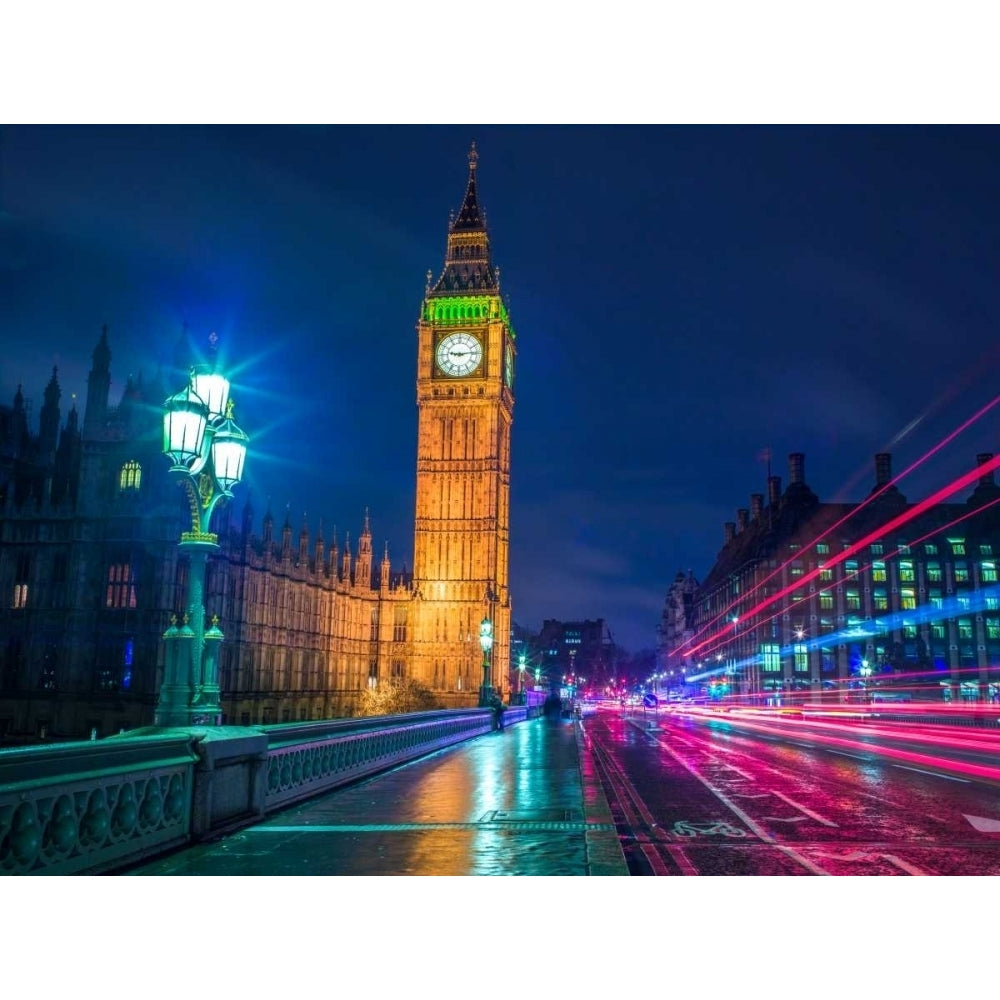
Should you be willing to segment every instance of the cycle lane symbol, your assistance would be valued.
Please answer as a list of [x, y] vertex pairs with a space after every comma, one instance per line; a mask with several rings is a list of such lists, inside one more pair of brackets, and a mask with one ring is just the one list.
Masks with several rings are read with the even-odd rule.
[[722, 836], [732, 838], [743, 838], [747, 835], [745, 831], [724, 821], [708, 822], [695, 822], [683, 820], [678, 820], [673, 825], [671, 831], [673, 835], [684, 838], [690, 838], [702, 836]]

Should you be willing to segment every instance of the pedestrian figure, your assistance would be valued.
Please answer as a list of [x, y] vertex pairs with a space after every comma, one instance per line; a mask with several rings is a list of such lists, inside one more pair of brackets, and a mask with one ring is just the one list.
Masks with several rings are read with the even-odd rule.
[[495, 715], [495, 728], [499, 731], [503, 730], [503, 715], [505, 708], [501, 698], [496, 694], [494, 694], [493, 707]]

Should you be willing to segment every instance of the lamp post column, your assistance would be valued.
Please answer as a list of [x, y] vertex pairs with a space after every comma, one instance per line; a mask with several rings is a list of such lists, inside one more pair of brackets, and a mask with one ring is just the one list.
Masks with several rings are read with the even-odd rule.
[[228, 380], [212, 369], [193, 370], [189, 387], [165, 401], [163, 453], [172, 460], [171, 474], [181, 482], [187, 494], [191, 517], [191, 530], [183, 532], [177, 550], [189, 560], [187, 610], [182, 628], [173, 623], [165, 633], [165, 672], [154, 719], [156, 726], [218, 725], [222, 721], [218, 677], [218, 650], [223, 636], [216, 616], [206, 632], [204, 594], [208, 555], [219, 550], [217, 536], [210, 531], [212, 513], [219, 500], [232, 497], [232, 488], [241, 480], [248, 438], [233, 420]]
[[483, 682], [480, 689], [479, 702], [480, 707], [490, 706], [492, 699], [492, 686], [490, 672], [490, 654], [493, 642], [492, 624], [489, 618], [483, 618], [480, 627], [479, 640], [483, 653]]

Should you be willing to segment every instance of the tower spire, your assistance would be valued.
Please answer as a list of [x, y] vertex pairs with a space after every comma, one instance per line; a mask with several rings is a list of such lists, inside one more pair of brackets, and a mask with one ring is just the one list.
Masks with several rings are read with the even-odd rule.
[[428, 295], [481, 293], [494, 294], [498, 291], [498, 281], [490, 259], [490, 243], [484, 214], [479, 205], [477, 187], [477, 172], [479, 155], [473, 142], [468, 154], [469, 170], [466, 190], [460, 211], [450, 217], [444, 270]]

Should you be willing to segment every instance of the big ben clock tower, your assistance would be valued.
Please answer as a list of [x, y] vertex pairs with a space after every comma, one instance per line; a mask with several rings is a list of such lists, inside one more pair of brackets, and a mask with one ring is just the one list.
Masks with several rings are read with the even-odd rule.
[[[439, 701], [458, 706], [475, 704], [489, 685], [505, 693], [508, 686], [511, 611], [508, 578], [510, 470], [515, 338], [499, 289], [499, 270], [492, 265], [489, 236], [477, 197], [477, 155], [474, 143], [469, 154], [469, 178], [461, 211], [450, 221], [443, 272], [432, 286], [430, 274], [418, 327], [417, 384], [418, 428], [414, 557], [413, 675], [433, 690]], [[489, 621], [493, 638], [492, 650], [484, 654], [479, 641], [484, 619]]]

